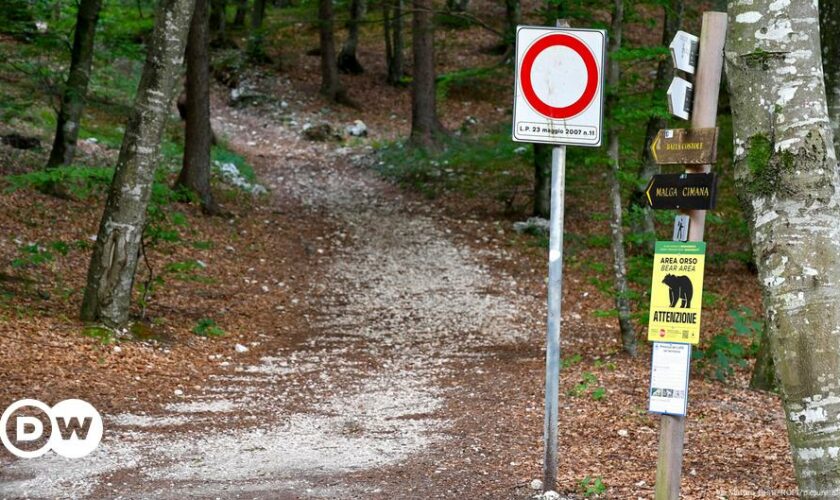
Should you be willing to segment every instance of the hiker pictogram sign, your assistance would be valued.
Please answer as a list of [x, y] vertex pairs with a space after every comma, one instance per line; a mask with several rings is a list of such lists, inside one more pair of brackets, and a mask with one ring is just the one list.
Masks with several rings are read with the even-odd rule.
[[705, 259], [705, 242], [673, 242], [661, 241], [656, 243], [653, 270], [648, 337], [648, 341], [686, 343], [695, 344], [699, 342], [704, 267]]
[[601, 145], [602, 137], [604, 63], [605, 59], [606, 31], [600, 30], [519, 26], [517, 30], [517, 57], [513, 123], [513, 141], [597, 147]]

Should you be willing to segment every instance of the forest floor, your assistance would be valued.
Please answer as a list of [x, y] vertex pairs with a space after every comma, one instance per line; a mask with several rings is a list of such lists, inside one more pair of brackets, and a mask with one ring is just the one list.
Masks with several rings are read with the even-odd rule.
[[[528, 216], [530, 162], [497, 126], [510, 118], [510, 71], [486, 50], [497, 38], [474, 28], [467, 37], [439, 31], [442, 120], [477, 157], [455, 165], [419, 156], [390, 143], [408, 134], [408, 90], [384, 85], [381, 36], [366, 32], [359, 54], [368, 72], [344, 80], [361, 109], [332, 108], [317, 97], [318, 58], [305, 55], [317, 36], [311, 25], [280, 17], [283, 29], [269, 30], [283, 54], [271, 54], [281, 67], [237, 75], [246, 97], [231, 105], [230, 89], [215, 88], [214, 131], [252, 167], [269, 194], [257, 197], [215, 183], [216, 194], [227, 213], [224, 217], [203, 217], [196, 206], [172, 202], [166, 209], [169, 230], [181, 235], [148, 248], [149, 265], [158, 279], [144, 309], [135, 304], [134, 340], [117, 342], [77, 320], [91, 243], [101, 215], [102, 195], [61, 199], [30, 189], [0, 192], [0, 407], [25, 397], [53, 404], [65, 398], [85, 398], [105, 416], [105, 440], [91, 456], [73, 462], [52, 455], [20, 461], [0, 449], [0, 498], [468, 498], [523, 499], [534, 494], [529, 482], [542, 476], [546, 251], [544, 237], [515, 234], [511, 224]], [[570, 497], [652, 498], [660, 418], [647, 412], [650, 348], [642, 339], [638, 358], [622, 355], [609, 287], [611, 273], [604, 172], [570, 151], [565, 238], [560, 426], [559, 492]], [[751, 365], [737, 366], [725, 383], [714, 380], [707, 365], [693, 364], [682, 480], [683, 499], [780, 497], [795, 490], [783, 413], [776, 395], [746, 389]], [[756, 277], [743, 260], [743, 229], [737, 221], [730, 169], [720, 165], [721, 200], [707, 227], [709, 251], [704, 288], [703, 350], [716, 334], [733, 331], [732, 310], [761, 310]], [[80, 141], [80, 164], [112, 165], [121, 135], [96, 102], [88, 117], [99, 141]], [[366, 122], [371, 135], [342, 142], [304, 140], [303, 125], [328, 122], [340, 131], [357, 118]], [[45, 150], [21, 152], [0, 144], [0, 175], [21, 173], [44, 163]], [[48, 140], [49, 129], [0, 123], [0, 133], [19, 132]], [[628, 29], [628, 39], [650, 37], [656, 31], [646, 25]], [[3, 91], [31, 92], [16, 81], [0, 78]], [[455, 75], [462, 68], [486, 68], [489, 76]], [[486, 15], [502, 16], [500, 3], [488, 3]], [[636, 275], [649, 276], [650, 268], [639, 258]], [[144, 263], [136, 288], [149, 281]], [[208, 326], [224, 334], [208, 339]]]
[[[72, 462], [50, 454], [37, 460], [2, 459], [0, 496], [38, 498], [75, 497], [104, 498], [527, 498], [530, 480], [541, 476], [543, 410], [545, 287], [544, 248], [511, 231], [509, 221], [470, 214], [455, 199], [428, 200], [394, 187], [369, 168], [377, 158], [364, 140], [350, 146], [301, 140], [300, 127], [276, 121], [275, 106], [232, 109], [218, 99], [214, 127], [250, 160], [271, 194], [255, 202], [229, 201], [230, 221], [195, 222], [200, 237], [237, 242], [229, 246], [173, 251], [203, 259], [213, 283], [188, 282], [160, 292], [148, 314], [189, 319], [215, 313], [229, 335], [211, 340], [128, 342], [108, 346], [78, 335], [82, 325], [26, 306], [28, 313], [2, 323], [3, 404], [25, 396], [52, 401], [78, 396], [93, 402], [105, 416], [106, 437], [96, 453]], [[565, 276], [560, 428], [559, 491], [577, 498], [599, 478], [608, 498], [652, 498], [659, 418], [646, 412], [650, 356], [646, 345], [636, 360], [620, 354], [614, 320], [593, 314], [611, 305], [587, 278], [587, 267], [570, 265]], [[691, 381], [683, 486], [684, 498], [724, 498], [789, 490], [793, 485], [784, 422], [776, 396], [745, 389], [745, 370], [726, 386], [699, 376]], [[59, 203], [86, 216], [80, 235], [94, 233], [98, 209], [37, 194], [34, 206], [17, 193], [4, 196], [4, 211], [15, 235], [32, 242], [45, 230], [36, 217]], [[752, 274], [722, 269], [707, 276], [710, 288], [729, 287], [750, 295]], [[570, 234], [591, 225], [577, 201], [573, 197], [567, 225]], [[37, 282], [23, 287], [11, 304], [43, 303]], [[67, 281], [81, 280], [81, 265], [66, 265]], [[61, 226], [52, 227], [52, 238], [68, 238]], [[69, 255], [83, 265], [85, 251]], [[184, 330], [176, 321], [160, 329]], [[238, 354], [235, 343], [249, 348]]]

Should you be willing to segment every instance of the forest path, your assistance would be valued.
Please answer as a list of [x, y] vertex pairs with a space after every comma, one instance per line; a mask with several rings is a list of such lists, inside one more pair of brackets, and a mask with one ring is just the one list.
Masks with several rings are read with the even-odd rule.
[[[260, 181], [271, 186], [271, 202], [276, 210], [301, 210], [312, 224], [323, 224], [324, 233], [309, 250], [324, 255], [323, 265], [309, 277], [309, 294], [292, 300], [301, 301], [308, 333], [298, 345], [273, 351], [255, 364], [224, 363], [206, 384], [149, 413], [105, 415], [106, 438], [94, 454], [72, 463], [50, 454], [38, 459], [17, 461], [5, 471], [10, 480], [0, 486], [0, 496], [120, 498], [415, 498], [452, 497], [444, 478], [436, 482], [437, 466], [456, 456], [482, 456], [491, 438], [475, 427], [467, 433], [454, 429], [466, 410], [484, 414], [487, 402], [499, 396], [480, 392], [498, 376], [484, 362], [498, 358], [500, 351], [520, 348], [537, 326], [517, 317], [534, 308], [537, 299], [518, 293], [510, 277], [487, 267], [487, 258], [510, 259], [502, 250], [476, 250], [460, 240], [426, 204], [408, 199], [367, 169], [352, 165], [366, 162], [363, 151], [300, 139], [299, 126], [280, 123], [272, 116], [225, 108], [213, 125], [237, 149], [257, 163]], [[475, 373], [488, 384], [471, 388], [463, 384]], [[419, 457], [428, 461], [414, 468]]]

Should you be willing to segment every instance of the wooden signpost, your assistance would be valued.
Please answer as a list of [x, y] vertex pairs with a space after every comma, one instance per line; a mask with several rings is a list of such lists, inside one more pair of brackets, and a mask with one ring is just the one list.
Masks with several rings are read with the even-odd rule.
[[602, 142], [606, 30], [570, 29], [566, 21], [557, 20], [557, 28], [529, 26], [517, 26], [516, 44], [517, 50], [512, 137], [514, 141], [552, 144], [551, 194], [549, 247], [548, 308], [546, 359], [543, 483], [544, 491], [552, 491], [556, 488], [558, 431], [561, 312], [563, 248], [563, 227], [566, 145], [598, 147]]
[[[696, 46], [691, 35], [680, 33], [671, 45], [675, 68], [689, 75], [695, 72], [694, 83], [677, 76], [669, 89], [669, 107], [675, 116], [691, 120], [691, 130], [673, 144], [686, 144], [694, 141], [685, 137], [704, 137], [703, 146], [676, 149], [673, 154], [684, 154], [690, 161], [685, 161], [687, 178], [700, 179], [694, 175], [710, 173], [716, 139], [711, 140], [703, 130], [715, 129], [718, 99], [723, 62], [723, 50], [727, 25], [727, 14], [718, 12], [708, 12], [703, 15], [701, 35]], [[687, 391], [688, 357], [692, 340], [687, 334], [684, 342], [654, 344], [653, 369], [651, 383], [656, 385], [651, 392], [651, 411], [662, 412], [655, 490], [656, 500], [679, 500], [685, 429], [685, 411], [670, 414], [668, 408], [679, 408], [679, 400], [674, 405], [667, 402], [677, 400], [676, 395], [684, 396], [687, 406], [687, 393], [681, 395], [678, 382], [668, 387], [667, 380], [672, 380], [685, 368], [685, 386]], [[686, 238], [689, 242], [702, 242], [704, 236], [705, 208], [713, 207], [713, 196], [710, 192], [711, 204], [698, 205], [702, 208], [685, 211], [675, 219], [674, 240]], [[674, 282], [678, 301], [672, 306], [675, 310], [688, 305], [687, 285]], [[655, 146], [656, 154], [669, 154], [667, 150], [663, 151], [660, 144]], [[667, 346], [688, 344], [684, 351]], [[693, 63], [695, 46], [699, 52], [695, 67]], [[671, 315], [665, 314], [661, 319], [674, 319]], [[669, 197], [662, 196], [659, 207]], [[664, 178], [652, 181], [654, 186]], [[701, 295], [691, 300], [702, 301]], [[665, 373], [665, 378], [658, 376]]]

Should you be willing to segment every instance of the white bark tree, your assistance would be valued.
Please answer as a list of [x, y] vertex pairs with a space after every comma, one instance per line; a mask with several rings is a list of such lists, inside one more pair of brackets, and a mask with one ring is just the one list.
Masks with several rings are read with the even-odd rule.
[[734, 123], [736, 185], [746, 208], [761, 285], [769, 340], [780, 384], [797, 480], [802, 498], [840, 498], [840, 468], [837, 463], [840, 444], [840, 260], [840, 180], [827, 109], [820, 48], [819, 15], [816, 0], [730, 2], [726, 60]]
[[159, 150], [165, 123], [171, 106], [175, 85], [183, 60], [187, 36], [194, 7], [194, 0], [160, 0], [154, 30], [148, 45], [148, 52], [132, 111], [129, 117], [89, 269], [81, 313], [82, 320], [98, 321], [117, 328], [127, 323], [132, 289], [155, 171], [159, 158]]
[[618, 102], [618, 88], [620, 81], [620, 65], [614, 54], [621, 49], [624, 17], [624, 0], [614, 0], [609, 45], [610, 58], [607, 79], [607, 83], [612, 92], [607, 99], [607, 107], [610, 115], [608, 135], [607, 152], [610, 161], [611, 173], [608, 177], [610, 188], [611, 212], [610, 223], [613, 257], [614, 282], [616, 295], [615, 300], [623, 348], [629, 354], [635, 357], [637, 350], [636, 333], [630, 317], [630, 304], [623, 230], [623, 204], [621, 199], [620, 170], [620, 128], [615, 118]]

